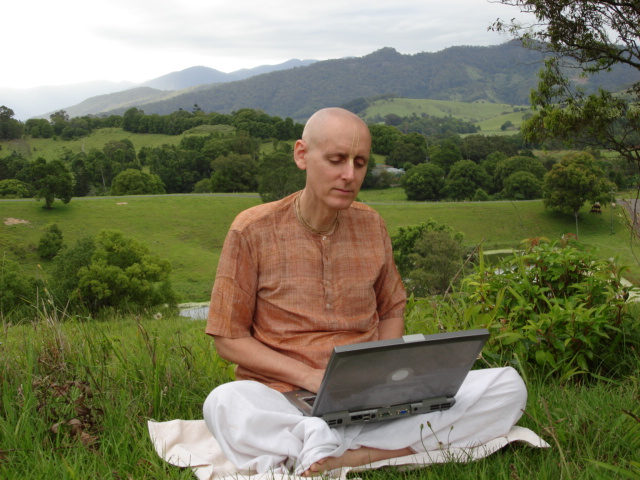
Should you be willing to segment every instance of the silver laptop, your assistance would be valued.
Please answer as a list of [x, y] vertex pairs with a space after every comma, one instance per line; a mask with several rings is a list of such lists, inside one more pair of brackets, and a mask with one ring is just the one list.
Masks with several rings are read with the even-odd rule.
[[472, 330], [428, 335], [407, 335], [398, 339], [371, 342], [335, 347], [329, 362], [318, 395], [304, 390], [298, 390], [285, 393], [290, 402], [306, 415], [320, 417], [332, 426], [388, 420], [449, 409], [455, 402], [455, 396], [490, 335], [487, 329]]

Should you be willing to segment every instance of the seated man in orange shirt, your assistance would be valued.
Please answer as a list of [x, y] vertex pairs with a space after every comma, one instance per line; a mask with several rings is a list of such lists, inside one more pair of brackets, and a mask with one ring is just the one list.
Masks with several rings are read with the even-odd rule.
[[204, 418], [228, 459], [241, 470], [288, 472], [309, 475], [346, 466], [357, 466], [425, 450], [442, 448], [441, 441], [453, 446], [475, 446], [504, 434], [519, 420], [526, 403], [526, 389], [519, 375], [511, 368], [474, 371], [469, 374], [451, 410], [373, 424], [330, 427], [319, 418], [305, 417], [279, 393], [300, 388], [317, 393], [333, 346], [402, 337], [404, 330], [403, 314], [407, 295], [393, 260], [390, 240], [383, 219], [371, 208], [354, 201], [363, 182], [370, 154], [371, 138], [367, 125], [355, 115], [343, 109], [331, 108], [318, 111], [308, 120], [301, 139], [294, 146], [294, 161], [306, 174], [305, 189], [279, 201], [260, 205], [239, 214], [233, 223], [225, 241], [212, 294], [206, 333], [213, 336], [218, 355], [237, 364], [236, 381], [219, 386], [209, 395], [204, 406]]

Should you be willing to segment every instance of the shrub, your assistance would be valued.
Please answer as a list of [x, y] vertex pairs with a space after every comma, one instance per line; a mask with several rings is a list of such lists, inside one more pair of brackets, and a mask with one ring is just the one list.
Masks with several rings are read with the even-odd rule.
[[0, 261], [0, 318], [5, 316], [15, 309], [29, 305], [35, 296], [35, 281], [25, 276], [20, 272], [17, 263], [3, 257]]
[[455, 275], [461, 268], [465, 251], [462, 242], [465, 236], [448, 226], [430, 219], [418, 225], [399, 228], [397, 233], [392, 237], [392, 245], [394, 253], [394, 259], [408, 291], [416, 296], [423, 296], [428, 294], [443, 293], [449, 286]]
[[37, 248], [37, 253], [41, 259], [50, 260], [56, 256], [63, 247], [63, 236], [61, 231], [56, 224], [52, 224], [45, 232], [40, 239]]
[[493, 332], [485, 353], [499, 362], [516, 361], [536, 365], [546, 371], [558, 374], [564, 379], [588, 372], [598, 374], [611, 373], [616, 367], [616, 351], [627, 347], [625, 334], [631, 331], [637, 332], [634, 321], [628, 310], [627, 300], [630, 288], [622, 284], [621, 274], [624, 269], [617, 266], [613, 261], [596, 259], [584, 246], [568, 237], [559, 242], [530, 241], [524, 251], [505, 258], [495, 267], [489, 267], [481, 261], [475, 272], [464, 280], [462, 290], [467, 296], [467, 312], [473, 308], [473, 314], [466, 314], [470, 326], [485, 326]]
[[56, 282], [55, 290], [59, 299], [69, 299], [78, 307], [84, 307], [94, 312], [106, 307], [113, 307], [117, 309], [129, 309], [144, 308], [164, 304], [175, 305], [176, 297], [168, 279], [171, 268], [169, 261], [151, 254], [147, 245], [125, 236], [122, 232], [114, 230], [103, 230], [94, 238], [80, 239], [76, 245], [57, 257], [54, 275]]

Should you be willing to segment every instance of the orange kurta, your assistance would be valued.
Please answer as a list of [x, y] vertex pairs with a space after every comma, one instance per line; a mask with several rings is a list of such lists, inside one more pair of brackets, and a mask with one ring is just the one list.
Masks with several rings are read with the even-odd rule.
[[[348, 209], [341, 212], [339, 228], [331, 235], [319, 235], [310, 232], [301, 225], [296, 216], [294, 206], [296, 193], [280, 201], [257, 206], [240, 213], [231, 226], [224, 244], [212, 293], [206, 334], [231, 338], [252, 336], [269, 347], [315, 368], [325, 368], [334, 346], [378, 340], [378, 321], [403, 316], [406, 299], [406, 293], [393, 259], [390, 240], [383, 220], [372, 208], [356, 202]], [[236, 378], [260, 381], [279, 391], [292, 390], [294, 386], [258, 374], [245, 368], [237, 367]]]

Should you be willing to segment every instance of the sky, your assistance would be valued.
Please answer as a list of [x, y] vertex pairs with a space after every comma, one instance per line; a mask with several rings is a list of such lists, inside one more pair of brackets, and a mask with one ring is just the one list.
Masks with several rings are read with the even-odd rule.
[[352, 56], [360, 57], [384, 47], [391, 47], [403, 54], [439, 51], [450, 46], [469, 45], [495, 45], [508, 41], [508, 37], [487, 30], [495, 20], [528, 19], [517, 9], [486, 0], [117, 0], [21, 0], [5, 2], [1, 8], [3, 20], [0, 30], [0, 87], [27, 88], [49, 85], [65, 85], [97, 80], [141, 82], [194, 66], [204, 66], [227, 72], [264, 65], [278, 64], [293, 58], [323, 60]]

